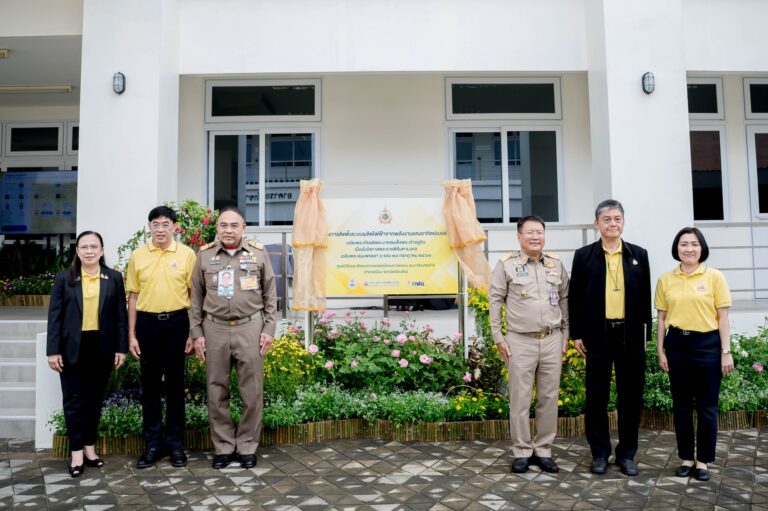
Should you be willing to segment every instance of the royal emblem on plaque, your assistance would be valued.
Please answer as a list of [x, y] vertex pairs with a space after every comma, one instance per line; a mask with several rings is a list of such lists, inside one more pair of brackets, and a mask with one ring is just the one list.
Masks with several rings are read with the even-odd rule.
[[387, 224], [391, 223], [392, 219], [391, 212], [387, 209], [389, 208], [384, 207], [384, 209], [380, 212], [379, 217], [379, 223], [382, 224]]

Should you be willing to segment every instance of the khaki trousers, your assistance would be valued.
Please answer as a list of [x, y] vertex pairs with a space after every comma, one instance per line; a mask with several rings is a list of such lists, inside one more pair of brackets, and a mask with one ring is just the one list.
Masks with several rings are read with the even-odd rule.
[[[241, 454], [254, 454], [257, 448], [262, 427], [263, 409], [263, 387], [264, 373], [263, 358], [260, 354], [259, 341], [263, 326], [263, 320], [260, 315], [257, 319], [242, 325], [228, 326], [207, 321], [202, 324], [206, 341], [206, 376], [208, 396], [208, 410], [212, 441], [216, 454], [230, 454], [236, 451]], [[230, 414], [230, 377], [233, 364], [237, 372], [239, 389], [243, 404], [243, 411], [237, 428], [233, 423]]]
[[[558, 330], [541, 340], [514, 333], [508, 333], [505, 338], [510, 350], [510, 358], [508, 367], [510, 399], [510, 431], [513, 444], [512, 451], [515, 458], [529, 457], [534, 454], [540, 457], [551, 457], [551, 447], [557, 432], [558, 400], [562, 362], [562, 332]], [[535, 436], [532, 440], [530, 428], [530, 406], [534, 381], [536, 386]]]

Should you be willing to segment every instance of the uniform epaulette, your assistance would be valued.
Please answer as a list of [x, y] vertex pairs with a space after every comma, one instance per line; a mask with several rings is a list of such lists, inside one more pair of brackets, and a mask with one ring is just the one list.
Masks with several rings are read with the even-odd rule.
[[502, 261], [505, 261], [513, 257], [515, 257], [519, 255], [519, 251], [512, 251], [500, 257], [501, 262]]
[[262, 250], [264, 250], [264, 245], [261, 243], [253, 240], [249, 240], [248, 243], [249, 246]]
[[204, 245], [199, 248], [199, 251], [203, 251], [208, 249], [216, 245], [216, 243], [215, 241]]
[[545, 252], [544, 255], [552, 259], [558, 260], [560, 259], [559, 255], [553, 253], [547, 252]]

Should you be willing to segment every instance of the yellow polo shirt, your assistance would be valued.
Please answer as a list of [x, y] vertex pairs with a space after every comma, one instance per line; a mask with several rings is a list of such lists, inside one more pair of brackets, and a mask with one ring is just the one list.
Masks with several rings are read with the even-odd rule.
[[605, 315], [606, 319], [624, 319], [625, 315], [625, 291], [622, 258], [623, 242], [620, 241], [619, 249], [611, 254], [603, 244], [606, 264]]
[[138, 294], [137, 311], [156, 313], [168, 312], [190, 308], [189, 291], [196, 258], [194, 251], [190, 248], [174, 241], [164, 250], [154, 246], [150, 240], [147, 244], [137, 249], [131, 254], [127, 270], [126, 291]]
[[725, 278], [720, 271], [701, 265], [690, 275], [685, 274], [678, 265], [675, 269], [664, 274], [658, 279], [655, 295], [655, 309], [666, 312], [666, 326], [676, 327], [680, 329], [701, 332], [709, 332], [718, 329], [718, 318], [716, 309], [730, 307], [732, 303], [729, 287]]
[[99, 328], [99, 321], [98, 319], [99, 311], [100, 277], [101, 271], [94, 276], [90, 275], [81, 269], [81, 277], [83, 301], [83, 312], [82, 331], [97, 331]]

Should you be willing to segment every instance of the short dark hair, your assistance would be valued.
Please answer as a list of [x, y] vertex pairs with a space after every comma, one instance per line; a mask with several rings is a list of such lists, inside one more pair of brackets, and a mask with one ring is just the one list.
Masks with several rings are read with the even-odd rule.
[[622, 205], [619, 201], [612, 199], [608, 199], [599, 203], [595, 210], [595, 219], [597, 220], [601, 211], [609, 209], [618, 209], [621, 213], [624, 217], [624, 209]]
[[525, 223], [529, 221], [540, 223], [544, 229], [546, 229], [545, 222], [542, 218], [536, 215], [530, 215], [520, 218], [517, 222], [517, 232], [520, 233], [522, 232], [522, 228]]
[[685, 227], [678, 232], [674, 239], [672, 246], [672, 256], [676, 261], [681, 261], [679, 256], [678, 245], [681, 237], [686, 234], [694, 234], [697, 238], [701, 247], [701, 255], [699, 261], [701, 263], [707, 261], [709, 254], [709, 247], [702, 232], [697, 227]]
[[148, 217], [148, 221], [151, 222], [156, 219], [160, 217], [165, 217], [169, 219], [175, 224], [177, 220], [177, 216], [175, 211], [171, 208], [167, 206], [163, 205], [154, 208], [150, 211]]
[[219, 211], [219, 218], [223, 213], [228, 212], [233, 212], [237, 214], [242, 218], [244, 223], [246, 222], [245, 216], [243, 212], [237, 206], [231, 205], [226, 205], [228, 206], [223, 206]]

